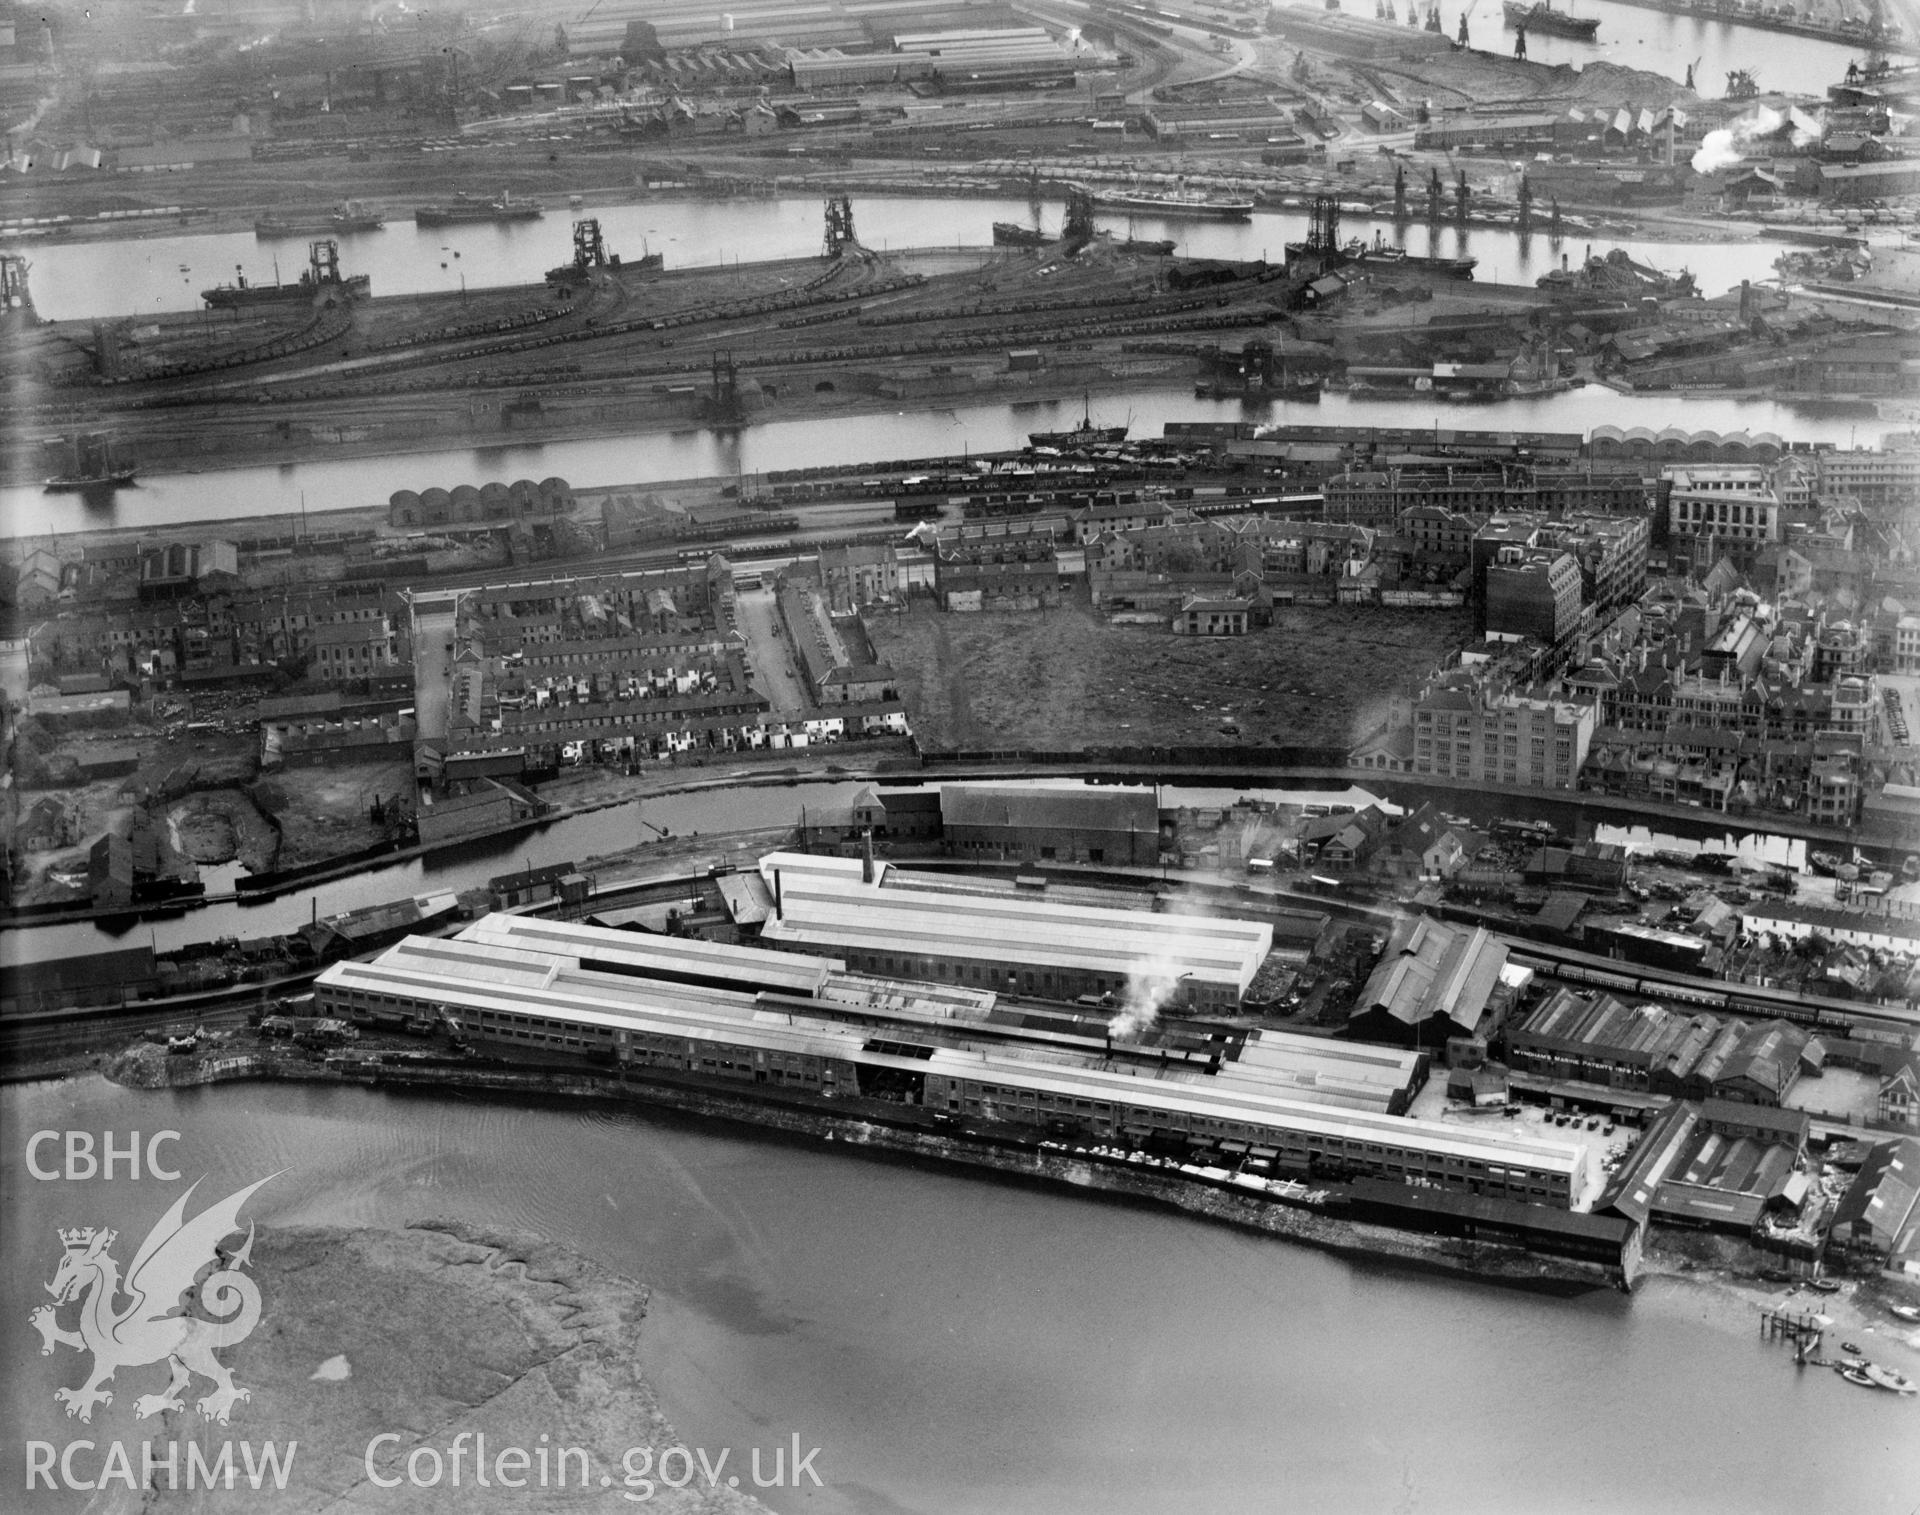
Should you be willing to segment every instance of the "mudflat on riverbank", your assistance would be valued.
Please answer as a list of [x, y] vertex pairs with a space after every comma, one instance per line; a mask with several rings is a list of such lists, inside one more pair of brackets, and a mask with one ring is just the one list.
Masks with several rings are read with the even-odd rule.
[[[247, 1340], [222, 1355], [250, 1397], [235, 1408], [226, 1434], [254, 1442], [299, 1443], [287, 1488], [268, 1499], [241, 1480], [235, 1489], [153, 1489], [143, 1509], [396, 1511], [417, 1515], [630, 1509], [628, 1472], [643, 1465], [658, 1470], [662, 1453], [681, 1443], [645, 1377], [647, 1289], [533, 1234], [487, 1230], [454, 1222], [429, 1222], [403, 1230], [296, 1228], [260, 1232], [251, 1263], [263, 1300], [261, 1323]], [[765, 1507], [725, 1481], [710, 1488], [695, 1462], [689, 1486], [676, 1491], [653, 1477], [647, 1508], [748, 1515]], [[197, 1414], [169, 1412], [152, 1439], [202, 1440], [215, 1432]], [[456, 1440], [462, 1446], [463, 1478], [427, 1483], [433, 1467], [449, 1468]], [[484, 1437], [490, 1486], [475, 1484], [475, 1457]]]

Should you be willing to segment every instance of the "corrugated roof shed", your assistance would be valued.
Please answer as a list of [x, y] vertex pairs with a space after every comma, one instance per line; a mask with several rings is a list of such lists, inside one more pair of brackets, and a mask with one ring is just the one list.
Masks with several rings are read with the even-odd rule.
[[1398, 925], [1386, 953], [1368, 981], [1357, 1007], [1364, 1012], [1382, 1012], [1412, 1028], [1437, 1016], [1446, 1016], [1470, 1033], [1477, 1028], [1507, 960], [1508, 948], [1484, 928], [1458, 928], [1425, 916]]
[[1876, 1244], [1890, 1250], [1911, 1248], [1920, 1220], [1920, 1140], [1904, 1138], [1876, 1146], [1862, 1165], [1858, 1175], [1836, 1208], [1832, 1227], [1836, 1235], [1863, 1225], [1869, 1228]]

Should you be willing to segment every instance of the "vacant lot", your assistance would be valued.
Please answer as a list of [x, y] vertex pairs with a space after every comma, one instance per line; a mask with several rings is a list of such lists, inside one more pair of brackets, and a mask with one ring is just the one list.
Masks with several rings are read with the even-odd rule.
[[412, 806], [415, 780], [409, 762], [390, 762], [288, 769], [271, 774], [256, 787], [255, 797], [277, 817], [283, 832], [277, 866], [290, 867], [356, 851], [382, 839], [385, 827], [374, 823], [369, 813], [376, 798], [401, 800]]
[[[1045, 750], [1124, 745], [1345, 745], [1378, 721], [1392, 692], [1410, 688], [1470, 631], [1464, 613], [1351, 607], [1279, 609], [1273, 626], [1240, 638], [1177, 637], [1161, 629], [1111, 625], [1082, 601], [1055, 612], [950, 615], [922, 605], [905, 616], [877, 616], [868, 622], [879, 657], [895, 666], [922, 746], [932, 749], [1016, 746]], [[1238, 736], [1222, 730], [1223, 721], [1238, 725]]]

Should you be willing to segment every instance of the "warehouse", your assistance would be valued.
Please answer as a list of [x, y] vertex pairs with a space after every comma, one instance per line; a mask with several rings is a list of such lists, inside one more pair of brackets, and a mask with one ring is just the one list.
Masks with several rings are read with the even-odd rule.
[[1654, 1004], [1631, 1005], [1609, 994], [1589, 996], [1561, 986], [1506, 1034], [1507, 1056], [1515, 1068], [1548, 1076], [1683, 1098], [1717, 1098], [1778, 1107], [1802, 1074], [1818, 1074], [1824, 1057], [1818, 1045], [1805, 1031], [1781, 1021], [1758, 1023], [1727, 1021], [1707, 1013], [1686, 1014]]
[[[630, 945], [622, 933], [584, 926], [545, 935], [525, 920], [487, 923], [451, 941], [412, 937], [371, 962], [335, 963], [316, 983], [316, 1008], [363, 1024], [454, 1023], [460, 1035], [531, 1061], [584, 1061], [705, 1084], [762, 1086], [869, 1107], [914, 1106], [963, 1122], [1257, 1159], [1279, 1170], [1332, 1178], [1367, 1173], [1435, 1187], [1566, 1207], [1585, 1173], [1578, 1148], [1331, 1104], [1288, 1082], [1307, 1052], [1277, 1040], [1271, 1056], [1228, 1076], [1202, 1071], [1212, 1066], [1142, 1048], [1024, 1046], [974, 1025], [960, 1028], [918, 1001], [944, 997], [951, 1012], [979, 999], [938, 987], [892, 986], [906, 1013], [873, 1003], [852, 1008], [833, 993], [819, 1002], [688, 982], [691, 966], [737, 982], [779, 970], [765, 955], [661, 938]], [[667, 982], [616, 964], [627, 951], [656, 954], [656, 966], [679, 975]], [[1385, 1063], [1348, 1065], [1371, 1078], [1393, 1076]], [[816, 961], [800, 970], [809, 979], [832, 971]]]
[[1236, 1010], [1272, 945], [1272, 926], [1262, 923], [1087, 906], [1035, 896], [1018, 898], [958, 895], [895, 886], [880, 864], [873, 883], [862, 881], [860, 861], [778, 853], [762, 858], [761, 871], [775, 897], [774, 915], [763, 927], [762, 940], [835, 953], [863, 971], [968, 985], [1058, 1000], [1150, 990], [1156, 1000], [1219, 1013]]
[[1805, 1146], [1808, 1117], [1796, 1113], [1756, 1110], [1717, 1099], [1703, 1102], [1678, 1101], [1654, 1119], [1643, 1138], [1610, 1180], [1595, 1206], [1596, 1214], [1621, 1216], [1643, 1227], [1651, 1220], [1747, 1234], [1764, 1210], [1803, 1186], [1793, 1183]]
[[1425, 916], [1397, 923], [1386, 950], [1359, 997], [1349, 1019], [1348, 1034], [1352, 1039], [1402, 1046], [1443, 1047], [1450, 1038], [1481, 1034], [1508, 958], [1508, 948], [1483, 928], [1451, 927]]
[[948, 851], [969, 860], [1063, 861], [1102, 864], [1157, 864], [1160, 848], [1160, 816], [1153, 792], [1147, 790], [1104, 787], [1069, 788], [1007, 785], [945, 784], [940, 791], [941, 829]]

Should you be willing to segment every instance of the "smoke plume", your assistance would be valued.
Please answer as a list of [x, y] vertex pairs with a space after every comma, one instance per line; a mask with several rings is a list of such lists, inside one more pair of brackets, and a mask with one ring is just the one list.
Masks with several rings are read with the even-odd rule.
[[1156, 959], [1139, 965], [1129, 976], [1122, 1006], [1110, 1023], [1109, 1034], [1114, 1041], [1137, 1041], [1152, 1027], [1162, 1006], [1175, 995], [1184, 976], [1176, 971], [1172, 964]]
[[[1697, 173], [1713, 173], [1732, 166], [1762, 148], [1768, 139], [1783, 137], [1797, 150], [1818, 137], [1817, 122], [1803, 113], [1786, 113], [1760, 104], [1727, 127], [1709, 131], [1690, 162]], [[1791, 133], [1782, 132], [1790, 123]]]

